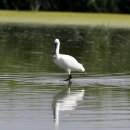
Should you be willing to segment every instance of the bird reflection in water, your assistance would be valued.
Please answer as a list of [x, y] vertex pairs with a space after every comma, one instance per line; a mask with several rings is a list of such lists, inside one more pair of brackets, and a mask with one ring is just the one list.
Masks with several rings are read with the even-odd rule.
[[67, 88], [61, 92], [57, 95], [55, 97], [53, 103], [53, 110], [55, 125], [58, 130], [60, 119], [60, 115], [61, 113], [69, 110], [73, 110], [76, 109], [77, 105], [78, 107], [78, 102], [82, 100], [83, 100], [84, 94], [85, 93], [84, 89], [78, 90], [71, 90], [71, 88], [69, 87]]

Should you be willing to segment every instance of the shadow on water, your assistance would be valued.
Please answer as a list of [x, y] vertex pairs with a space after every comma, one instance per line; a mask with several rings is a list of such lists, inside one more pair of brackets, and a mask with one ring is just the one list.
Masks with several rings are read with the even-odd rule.
[[75, 109], [76, 109], [76, 106], [77, 108], [79, 102], [83, 99], [85, 92], [85, 90], [83, 89], [76, 90], [72, 90], [70, 87], [70, 84], [69, 87], [63, 90], [59, 93], [53, 98], [53, 112], [55, 124], [55, 129], [58, 130], [60, 125], [60, 115], [61, 117], [63, 113], [66, 114], [67, 114], [67, 111], [71, 111]]

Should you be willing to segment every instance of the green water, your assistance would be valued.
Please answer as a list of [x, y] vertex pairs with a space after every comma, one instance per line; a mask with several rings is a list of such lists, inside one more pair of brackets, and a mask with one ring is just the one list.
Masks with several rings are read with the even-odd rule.
[[63, 72], [54, 65], [52, 61], [52, 53], [54, 45], [53, 43], [55, 38], [59, 38], [61, 41], [61, 53], [69, 54], [75, 57], [86, 67], [87, 73], [92, 74], [104, 74], [121, 73], [125, 73], [125, 74], [130, 72], [130, 52], [129, 54], [130, 46], [130, 30], [116, 29], [99, 28], [79, 27], [48, 27], [42, 26], [42, 27], [12, 26], [6, 25], [4, 26], [0, 26], [0, 62], [1, 60], [0, 69], [1, 72], [37, 72], [58, 72]]
[[[128, 130], [130, 127], [130, 72], [130, 30], [122, 29], [113, 29], [101, 27], [82, 27], [74, 26], [70, 27], [56, 26], [44, 26], [8, 25], [0, 25], [0, 129], [11, 130], [64, 130], [68, 129], [73, 130], [98, 130], [96, 129], [105, 130]], [[52, 58], [54, 43], [53, 44], [55, 38], [59, 38], [61, 41], [61, 53], [72, 55], [85, 66], [86, 72], [84, 73], [73, 73], [72, 85], [68, 89], [68, 83], [62, 80], [67, 76], [65, 72], [54, 64]]]

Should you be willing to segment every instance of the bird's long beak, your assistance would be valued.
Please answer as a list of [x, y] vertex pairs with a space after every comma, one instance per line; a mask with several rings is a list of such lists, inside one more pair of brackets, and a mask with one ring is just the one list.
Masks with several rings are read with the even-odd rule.
[[56, 53], [56, 42], [54, 45], [53, 55], [57, 54]]

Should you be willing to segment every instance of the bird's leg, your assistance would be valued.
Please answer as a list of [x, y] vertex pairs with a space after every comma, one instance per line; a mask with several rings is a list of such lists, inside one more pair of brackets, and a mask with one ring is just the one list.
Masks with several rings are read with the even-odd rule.
[[68, 74], [68, 78], [65, 80], [63, 81], [68, 81], [71, 85], [71, 78], [72, 80], [71, 71], [70, 69], [67, 70]]
[[72, 75], [70, 74], [69, 74], [67, 79], [63, 81], [67, 81], [72, 82], [70, 80], [72, 79]]

